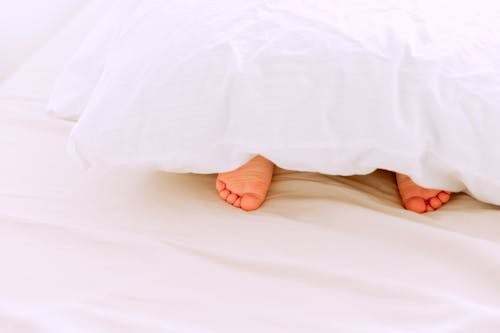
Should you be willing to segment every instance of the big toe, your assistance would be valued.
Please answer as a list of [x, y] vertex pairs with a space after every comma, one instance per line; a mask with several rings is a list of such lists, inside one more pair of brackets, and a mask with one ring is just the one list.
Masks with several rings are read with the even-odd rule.
[[243, 195], [239, 204], [240, 208], [246, 211], [250, 211], [258, 209], [263, 203], [265, 199], [255, 194], [248, 193], [248, 194]]
[[423, 213], [427, 212], [427, 204], [425, 200], [421, 197], [413, 197], [411, 198], [406, 200], [404, 203], [405, 208], [416, 213]]

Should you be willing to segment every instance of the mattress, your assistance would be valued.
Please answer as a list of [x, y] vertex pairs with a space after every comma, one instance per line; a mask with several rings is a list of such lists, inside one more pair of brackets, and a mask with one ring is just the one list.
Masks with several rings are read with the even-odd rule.
[[402, 209], [392, 174], [382, 170], [367, 176], [342, 177], [277, 169], [268, 200], [258, 212], [246, 213], [232, 208], [220, 200], [214, 188], [215, 175], [173, 174], [124, 170], [106, 171], [85, 171], [66, 154], [66, 141], [74, 123], [47, 117], [45, 107], [51, 88], [66, 59], [77, 47], [79, 38], [93, 23], [102, 6], [95, 3], [83, 9], [65, 33], [56, 34], [17, 71], [0, 83], [0, 263], [0, 331], [4, 333], [34, 332], [182, 332], [191, 333], [232, 332], [482, 332], [499, 332], [500, 323], [500, 208], [476, 201], [464, 193], [455, 195], [452, 201], [437, 212], [419, 216]]

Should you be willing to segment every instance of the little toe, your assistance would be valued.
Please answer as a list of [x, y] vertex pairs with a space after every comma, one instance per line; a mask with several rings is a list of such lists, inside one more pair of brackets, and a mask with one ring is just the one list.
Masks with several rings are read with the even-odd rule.
[[226, 189], [226, 184], [222, 181], [217, 179], [216, 184], [216, 188], [218, 192], [220, 192]]
[[418, 213], [424, 213], [429, 210], [428, 209], [427, 205], [424, 199], [420, 197], [412, 197], [404, 202], [405, 207], [409, 210]]
[[443, 204], [443, 203], [438, 197], [434, 197], [428, 200], [430, 206], [434, 209], [439, 209]]
[[447, 192], [443, 191], [439, 193], [438, 196], [437, 196], [442, 203], [446, 203], [450, 200], [451, 196], [450, 192]]

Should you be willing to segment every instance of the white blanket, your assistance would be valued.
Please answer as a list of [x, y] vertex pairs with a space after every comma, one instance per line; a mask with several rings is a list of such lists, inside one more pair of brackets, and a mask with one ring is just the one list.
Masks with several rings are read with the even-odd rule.
[[476, 198], [500, 205], [500, 148], [492, 143], [500, 141], [500, 34], [500, 4], [484, 0], [458, 4], [454, 1], [334, 1], [312, 0], [306, 1], [222, 0], [216, 1], [174, 0], [170, 1], [128, 0], [111, 13], [97, 28], [70, 63], [58, 84], [51, 103], [56, 114], [67, 114], [67, 110], [85, 110], [71, 137], [72, 150], [89, 166], [122, 166], [171, 171], [206, 173], [233, 170], [258, 153], [287, 169], [341, 175], [366, 174], [379, 168], [406, 174], [422, 186], [453, 191], [469, 190]]

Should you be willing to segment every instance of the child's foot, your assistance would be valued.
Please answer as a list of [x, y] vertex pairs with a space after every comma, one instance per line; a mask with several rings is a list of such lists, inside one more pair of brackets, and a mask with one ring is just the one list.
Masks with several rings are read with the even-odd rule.
[[274, 164], [270, 161], [261, 156], [257, 156], [239, 168], [233, 171], [219, 174], [216, 183], [216, 188], [219, 193], [220, 197], [233, 206], [247, 211], [251, 211], [260, 207], [263, 203], [266, 197], [271, 181], [273, 174]]
[[432, 212], [438, 209], [444, 204], [450, 200], [451, 192], [432, 189], [427, 189], [419, 186], [411, 180], [409, 176], [397, 173], [396, 178], [401, 198], [406, 209], [418, 213]]

